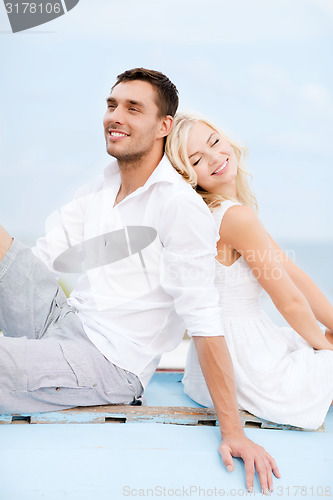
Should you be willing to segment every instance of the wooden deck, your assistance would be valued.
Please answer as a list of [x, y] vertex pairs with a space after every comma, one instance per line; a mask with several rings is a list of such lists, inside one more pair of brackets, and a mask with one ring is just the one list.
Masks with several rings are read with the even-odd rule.
[[[164, 498], [177, 497], [197, 499], [209, 496], [215, 498], [225, 496], [246, 497], [244, 470], [241, 460], [235, 459], [236, 467], [234, 473], [228, 473], [223, 466], [217, 450], [219, 442], [219, 431], [214, 410], [204, 408], [196, 404], [182, 392], [181, 373], [155, 373], [146, 393], [147, 406], [108, 406], [74, 409], [58, 412], [20, 416], [0, 416], [0, 446], [0, 500], [31, 500], [48, 499], [93, 500], [98, 497], [114, 499], [141, 497], [160, 497]], [[280, 480], [275, 479], [275, 491], [272, 496], [282, 498], [299, 497], [322, 498], [333, 497], [333, 412], [331, 408], [321, 432], [300, 432], [287, 426], [280, 426], [258, 419], [245, 412], [241, 413], [246, 435], [266, 448], [276, 458], [282, 475]], [[259, 482], [255, 480], [256, 494], [259, 495]], [[32, 425], [16, 425], [12, 424], [36, 424]]]

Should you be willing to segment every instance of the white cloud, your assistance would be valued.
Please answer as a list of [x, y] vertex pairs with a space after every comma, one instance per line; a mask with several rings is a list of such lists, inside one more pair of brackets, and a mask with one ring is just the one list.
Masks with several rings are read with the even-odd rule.
[[321, 83], [308, 82], [300, 87], [300, 98], [307, 104], [313, 107], [313, 111], [322, 114], [328, 115], [333, 117], [333, 100], [332, 95]]
[[333, 98], [332, 91], [323, 83], [313, 80], [316, 76], [309, 73], [309, 79], [306, 81], [296, 81], [294, 77], [284, 68], [262, 64], [255, 64], [250, 68], [251, 88], [252, 95], [260, 102], [262, 106], [275, 113], [278, 113], [286, 107], [290, 106], [294, 115], [298, 115], [302, 120], [306, 116], [309, 120], [314, 117], [320, 117], [331, 120], [333, 119]]
[[[165, 42], [192, 44], [238, 43], [264, 41], [308, 39], [322, 34], [323, 24], [316, 18], [311, 0], [232, 0], [205, 0], [167, 0], [143, 0], [139, 2], [132, 0], [123, 0], [119, 2], [81, 0], [77, 6], [65, 16], [59, 18], [48, 25], [48, 29], [69, 37], [80, 37], [106, 40], [110, 45], [110, 58], [114, 50], [121, 51], [121, 42], [137, 41], [150, 43]], [[46, 30], [42, 25], [41, 30]]]
[[293, 153], [302, 152], [303, 155], [308, 154], [315, 154], [316, 151], [320, 151], [320, 153], [326, 154], [332, 156], [332, 151], [331, 142], [328, 142], [323, 134], [315, 134], [313, 130], [309, 129], [305, 130], [298, 130], [294, 129], [292, 132], [288, 130], [282, 130], [278, 132], [267, 135], [265, 138], [267, 145], [273, 149], [273, 151], [281, 151], [281, 155], [288, 154], [285, 152], [292, 151]]
[[333, 19], [333, 4], [332, 0], [312, 0], [313, 4], [317, 7], [321, 7], [325, 13], [326, 14]]

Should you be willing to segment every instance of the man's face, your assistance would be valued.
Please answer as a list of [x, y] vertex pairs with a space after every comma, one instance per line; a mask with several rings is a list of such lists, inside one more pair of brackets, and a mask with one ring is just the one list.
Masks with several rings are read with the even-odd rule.
[[107, 100], [107, 110], [104, 116], [103, 122], [105, 134], [107, 151], [110, 155], [118, 159], [119, 162], [128, 163], [134, 163], [143, 157], [149, 157], [150, 153], [159, 147], [161, 135], [161, 124], [163, 120], [158, 114], [158, 108], [156, 104], [156, 92], [152, 85], [145, 81], [136, 80], [121, 83], [115, 86]]

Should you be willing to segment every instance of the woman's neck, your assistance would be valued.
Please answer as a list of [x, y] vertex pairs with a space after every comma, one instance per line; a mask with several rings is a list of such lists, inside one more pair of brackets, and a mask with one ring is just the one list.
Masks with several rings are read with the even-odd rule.
[[238, 199], [237, 198], [237, 192], [236, 185], [233, 183], [232, 185], [231, 183], [226, 185], [221, 186], [219, 190], [215, 192], [218, 194], [225, 197]]

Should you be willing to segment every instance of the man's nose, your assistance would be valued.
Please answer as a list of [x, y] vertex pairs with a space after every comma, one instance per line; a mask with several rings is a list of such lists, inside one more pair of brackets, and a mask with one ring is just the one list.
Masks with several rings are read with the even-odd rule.
[[125, 116], [123, 108], [120, 106], [116, 106], [112, 111], [110, 115], [110, 121], [112, 122], [121, 124], [124, 123], [124, 116]]

